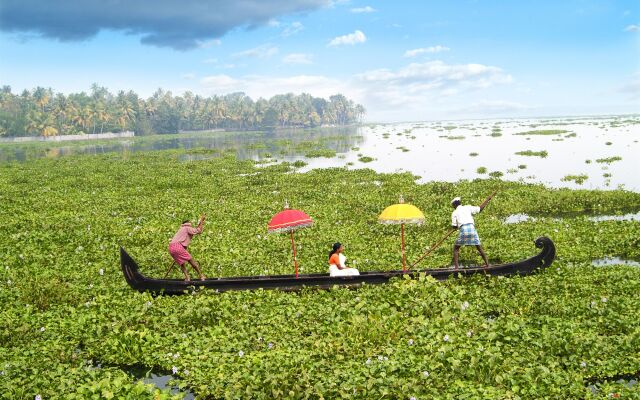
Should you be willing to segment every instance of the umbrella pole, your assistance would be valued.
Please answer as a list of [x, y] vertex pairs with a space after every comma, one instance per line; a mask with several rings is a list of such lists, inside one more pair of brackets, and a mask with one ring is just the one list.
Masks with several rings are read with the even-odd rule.
[[402, 254], [403, 272], [406, 272], [406, 261], [405, 250], [404, 231], [404, 224], [405, 223], [401, 224], [401, 232]]
[[291, 242], [293, 253], [294, 264], [295, 270], [295, 275], [297, 279], [298, 277], [298, 269], [297, 256], [294, 241], [294, 237], [293, 230], [291, 230], [290, 233]]

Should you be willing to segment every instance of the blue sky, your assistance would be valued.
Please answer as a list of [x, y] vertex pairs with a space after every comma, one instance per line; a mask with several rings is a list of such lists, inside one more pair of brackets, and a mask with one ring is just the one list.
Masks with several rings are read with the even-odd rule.
[[146, 97], [160, 87], [179, 94], [187, 90], [204, 95], [243, 91], [254, 98], [289, 92], [305, 92], [324, 97], [341, 92], [366, 106], [369, 121], [382, 121], [600, 114], [640, 112], [640, 2], [583, 0], [522, 2], [510, 1], [373, 1], [287, 0], [228, 2], [217, 0], [115, 0], [107, 3], [99, 0], [0, 0], [0, 83], [11, 85], [15, 92], [41, 85], [62, 92], [88, 91], [94, 81], [113, 91], [131, 89]]

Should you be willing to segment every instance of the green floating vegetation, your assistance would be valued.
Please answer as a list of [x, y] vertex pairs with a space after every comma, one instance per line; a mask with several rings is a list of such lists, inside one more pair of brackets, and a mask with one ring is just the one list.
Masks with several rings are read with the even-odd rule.
[[479, 174], [486, 174], [487, 172], [487, 168], [481, 166], [476, 169], [476, 172]]
[[617, 161], [621, 161], [622, 159], [622, 157], [618, 156], [612, 156], [612, 157], [596, 159], [596, 163], [599, 163], [610, 164]]
[[499, 178], [503, 176], [504, 175], [503, 172], [499, 171], [492, 171], [494, 172], [490, 172], [488, 175], [494, 178]]
[[300, 168], [305, 166], [309, 164], [308, 163], [302, 160], [296, 160], [291, 164], [293, 167]]
[[572, 181], [579, 185], [581, 185], [588, 179], [588, 175], [584, 174], [579, 174], [581, 175], [567, 175], [562, 178], [561, 177], [561, 181], [566, 182]]
[[573, 133], [568, 134], [563, 137], [567, 138], [570, 138], [577, 137], [577, 135], [574, 131]]
[[335, 157], [337, 153], [334, 150], [330, 149], [316, 149], [310, 151], [305, 154], [305, 157], [312, 158], [317, 158], [321, 157], [330, 158]]
[[411, 150], [403, 146], [400, 146], [395, 148], [398, 149], [402, 151], [403, 152], [408, 152]]
[[468, 156], [475, 157], [479, 155], [480, 154], [476, 152], [472, 152], [468, 154], [470, 155]]
[[367, 156], [362, 156], [358, 158], [358, 162], [359, 161], [363, 163], [368, 163], [374, 161], [375, 159], [371, 157]]
[[567, 133], [571, 131], [565, 130], [531, 130], [529, 131], [514, 133], [514, 135], [557, 135]]
[[462, 140], [466, 138], [465, 136], [461, 135], [456, 136], [444, 135], [446, 136], [441, 136], [439, 137], [445, 138], [449, 140]]
[[[179, 389], [202, 399], [324, 398], [329, 399], [582, 399], [615, 397], [637, 399], [637, 389], [611, 378], [640, 371], [638, 352], [640, 269], [629, 265], [591, 266], [592, 260], [610, 257], [640, 260], [639, 221], [593, 221], [583, 216], [621, 214], [640, 205], [640, 194], [622, 190], [569, 190], [491, 179], [419, 183], [411, 173], [377, 173], [370, 169], [330, 168], [292, 174], [292, 163], [262, 165], [230, 156], [183, 163], [184, 149], [131, 155], [109, 154], [50, 159], [0, 165], [1, 242], [0, 295], [0, 391], [4, 399], [175, 399], [183, 397], [145, 385], [129, 373], [133, 366], [169, 376]], [[202, 211], [209, 215], [202, 234], [195, 237], [188, 249], [209, 277], [291, 274], [293, 270], [289, 235], [267, 234], [266, 224], [288, 199], [290, 207], [306, 211], [316, 223], [295, 233], [302, 273], [327, 273], [327, 253], [336, 239], [345, 244], [347, 259], [363, 272], [400, 269], [400, 228], [378, 224], [377, 217], [384, 207], [398, 201], [399, 193], [429, 216], [422, 227], [406, 226], [406, 260], [413, 261], [446, 233], [451, 214], [450, 199], [461, 195], [465, 203], [478, 204], [496, 189], [498, 193], [485, 211], [475, 217], [485, 250], [492, 263], [513, 262], [539, 253], [532, 241], [539, 235], [548, 235], [557, 245], [558, 257], [552, 266], [528, 277], [496, 277], [477, 275], [438, 282], [431, 278], [395, 279], [384, 285], [365, 285], [359, 289], [229, 292], [198, 291], [186, 296], [152, 296], [128, 288], [117, 260], [121, 245], [134, 257], [147, 277], [163, 277], [170, 263], [166, 245], [184, 218], [196, 219]], [[420, 264], [420, 268], [447, 267], [451, 262], [452, 237]], [[536, 217], [525, 224], [503, 224], [505, 218], [518, 212]], [[473, 265], [481, 262], [473, 247], [462, 247], [460, 258]], [[569, 211], [580, 213], [578, 217], [553, 218]], [[597, 379], [598, 396], [587, 385]], [[181, 278], [175, 267], [170, 278]]]
[[613, 144], [612, 142], [608, 141], [604, 144], [609, 146]]
[[518, 164], [518, 169], [526, 169], [527, 167], [527, 165], [525, 164], [520, 164], [519, 166]]
[[526, 156], [533, 156], [538, 157], [545, 158], [548, 156], [548, 152], [545, 150], [540, 151], [526, 150], [527, 151], [522, 151], [514, 153], [517, 155]]

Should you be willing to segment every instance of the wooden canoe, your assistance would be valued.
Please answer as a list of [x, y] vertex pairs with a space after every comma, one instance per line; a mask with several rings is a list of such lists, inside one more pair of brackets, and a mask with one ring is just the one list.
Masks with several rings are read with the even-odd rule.
[[337, 277], [330, 277], [328, 273], [322, 273], [301, 275], [297, 278], [293, 275], [253, 276], [210, 278], [203, 281], [195, 280], [189, 282], [179, 279], [159, 279], [147, 277], [141, 273], [137, 264], [124, 248], [120, 247], [121, 267], [127, 282], [132, 288], [142, 292], [146, 291], [157, 294], [181, 294], [205, 288], [214, 290], [219, 292], [237, 290], [275, 289], [284, 290], [298, 290], [304, 287], [312, 287], [326, 289], [336, 286], [346, 287], [367, 284], [382, 284], [387, 282], [392, 278], [407, 275], [412, 278], [417, 278], [421, 273], [430, 276], [437, 280], [445, 280], [452, 276], [458, 276], [462, 277], [485, 273], [494, 276], [528, 275], [551, 265], [554, 260], [556, 252], [554, 243], [548, 237], [540, 237], [535, 242], [535, 246], [541, 250], [537, 255], [517, 262], [493, 265], [485, 270], [480, 266], [461, 268], [456, 271], [453, 267], [438, 268], [422, 270], [412, 270], [405, 272], [401, 270], [381, 271], [361, 271], [359, 276]]

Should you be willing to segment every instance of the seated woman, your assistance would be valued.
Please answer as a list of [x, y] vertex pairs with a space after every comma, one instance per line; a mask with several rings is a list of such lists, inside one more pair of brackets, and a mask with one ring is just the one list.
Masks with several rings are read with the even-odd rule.
[[348, 267], [345, 265], [346, 257], [342, 253], [344, 249], [340, 242], [335, 242], [333, 246], [332, 250], [329, 254], [329, 272], [331, 277], [350, 276], [359, 275], [359, 271], [357, 269]]

